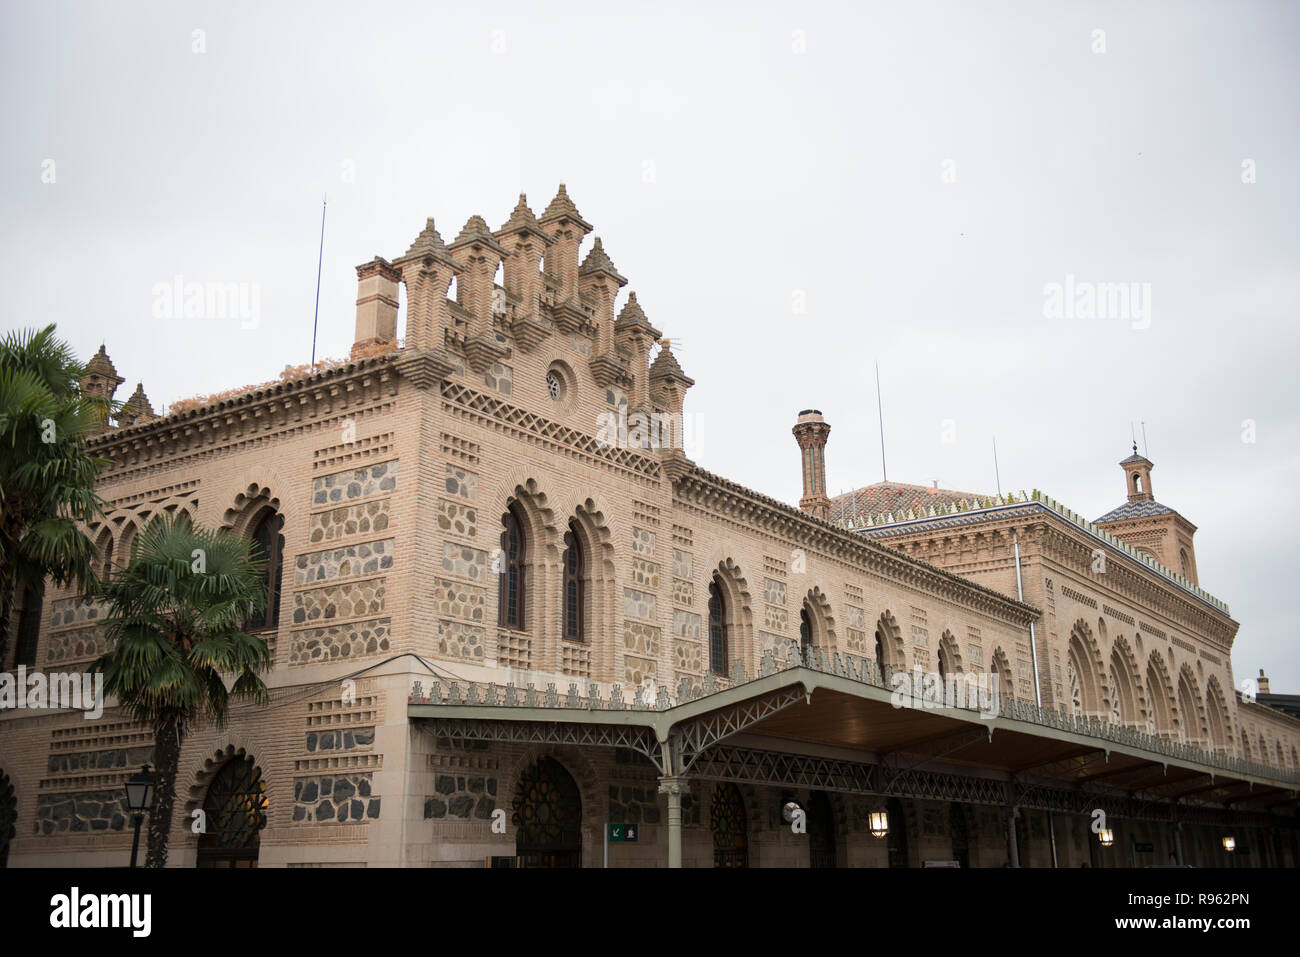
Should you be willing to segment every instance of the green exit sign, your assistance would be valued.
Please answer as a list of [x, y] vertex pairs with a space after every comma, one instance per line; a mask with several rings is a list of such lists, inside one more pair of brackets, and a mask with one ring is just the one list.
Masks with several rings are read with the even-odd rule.
[[611, 843], [622, 842], [637, 842], [639, 826], [635, 824], [616, 824], [612, 823], [608, 825], [609, 833], [609, 839]]
[[1135, 842], [1134, 847], [1135, 852], [1140, 853], [1151, 853], [1154, 851], [1154, 847], [1152, 843]]

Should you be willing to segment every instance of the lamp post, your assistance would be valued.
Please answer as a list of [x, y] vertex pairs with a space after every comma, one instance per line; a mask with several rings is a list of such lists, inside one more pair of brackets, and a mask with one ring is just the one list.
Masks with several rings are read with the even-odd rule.
[[134, 829], [130, 867], [134, 869], [137, 865], [137, 859], [140, 830], [145, 813], [152, 805], [155, 786], [155, 776], [150, 770], [150, 766], [146, 763], [143, 768], [124, 783], [128, 807], [132, 814], [133, 828]]

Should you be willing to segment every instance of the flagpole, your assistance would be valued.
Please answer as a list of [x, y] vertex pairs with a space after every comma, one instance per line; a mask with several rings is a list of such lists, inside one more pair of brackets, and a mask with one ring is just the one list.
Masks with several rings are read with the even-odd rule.
[[320, 240], [320, 247], [318, 257], [318, 272], [316, 292], [311, 355], [311, 364], [314, 372], [315, 362], [320, 290], [323, 259], [323, 246], [327, 200], [327, 196], [322, 199], [322, 220]]

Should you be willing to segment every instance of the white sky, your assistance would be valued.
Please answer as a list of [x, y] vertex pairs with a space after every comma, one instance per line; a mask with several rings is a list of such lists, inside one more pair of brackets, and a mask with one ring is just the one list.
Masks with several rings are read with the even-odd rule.
[[[1091, 518], [1120, 503], [1131, 421], [1146, 421], [1156, 498], [1194, 521], [1201, 583], [1243, 623], [1233, 655], [1238, 679], [1266, 667], [1276, 691], [1300, 692], [1300, 653], [1289, 596], [1300, 572], [1296, 383], [1300, 188], [1297, 184], [1300, 5], [1293, 3], [657, 3], [632, 10], [610, 3], [150, 3], [4, 3], [0, 13], [0, 278], [8, 294], [7, 328], [54, 321], [86, 359], [105, 340], [129, 394], [141, 379], [154, 405], [269, 378], [309, 359], [321, 195], [330, 195], [318, 354], [342, 357], [352, 342], [356, 263], [401, 254], [431, 214], [448, 242], [474, 212], [500, 226], [522, 189], [540, 214], [561, 179], [697, 385], [688, 396], [702, 466], [791, 503], [800, 497], [798, 453], [790, 429], [800, 408], [819, 407], [833, 427], [826, 459], [832, 493], [880, 478], [872, 361], [881, 361], [890, 477], [966, 490], [993, 490], [991, 439], [996, 433], [1004, 488], [1041, 488]], [[191, 281], [258, 283], [260, 323], [152, 318], [152, 288], [178, 274]], [[1151, 322], [1044, 318], [1044, 285], [1075, 281], [1150, 283]], [[1242, 183], [1242, 161], [1254, 160], [1257, 183]], [[1244, 419], [1255, 421], [1257, 441], [1242, 442]], [[193, 53], [193, 30], [203, 29], [206, 52]], [[952, 419], [957, 441], [942, 442], [944, 420]]]

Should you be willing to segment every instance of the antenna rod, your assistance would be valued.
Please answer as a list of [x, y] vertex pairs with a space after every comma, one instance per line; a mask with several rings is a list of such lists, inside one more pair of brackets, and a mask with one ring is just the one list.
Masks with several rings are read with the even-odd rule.
[[998, 459], [996, 443], [996, 438], [994, 435], [993, 440], [993, 453], [995, 465], [995, 475], [997, 486], [997, 492], [999, 497], [1001, 496], [1000, 481], [1000, 473], [998, 465]]
[[1147, 439], [1144, 419], [1141, 424], [1144, 439], [1143, 440], [1143, 456], [1149, 458], [1149, 452], [1147, 444]]
[[885, 452], [885, 442], [883, 428], [883, 406], [881, 396], [878, 359], [875, 364], [875, 369], [878, 399], [878, 411], [880, 427], [882, 459], [882, 481], [887, 481], [887, 474]]
[[313, 322], [313, 331], [311, 357], [311, 364], [314, 371], [316, 349], [318, 316], [319, 310], [319, 298], [323, 260], [323, 246], [327, 197], [324, 196], [322, 206], [322, 220], [319, 255], [318, 260], [318, 275], [316, 291], [315, 308]]

